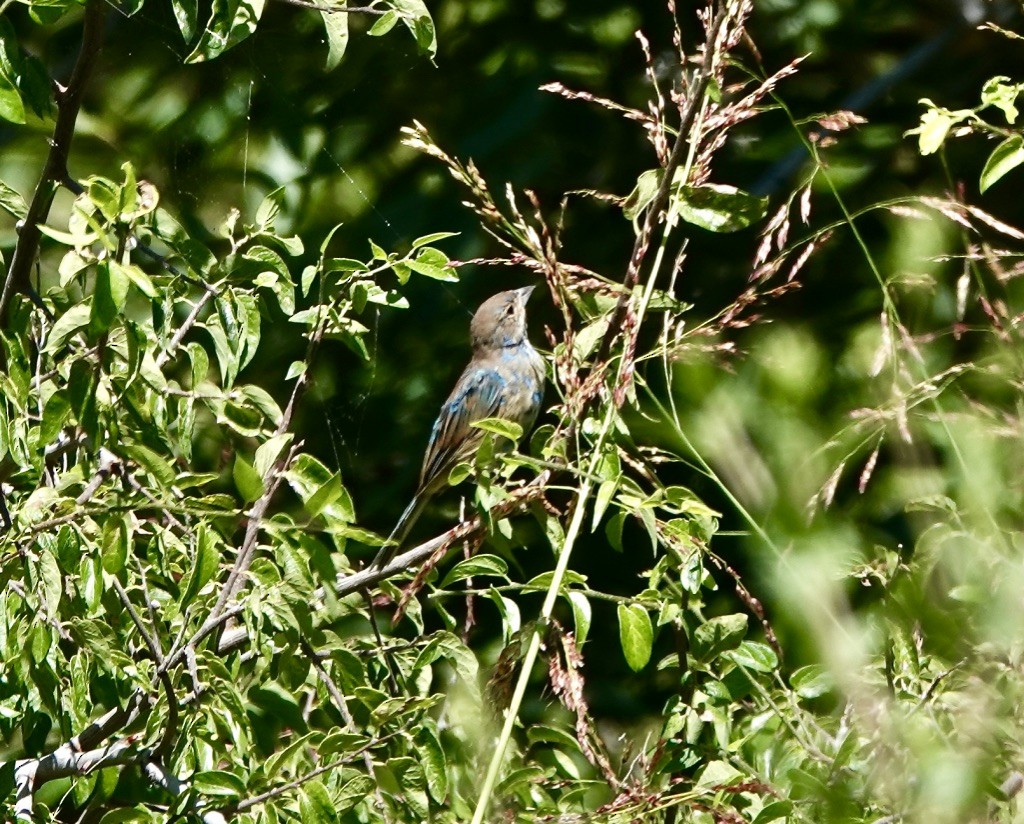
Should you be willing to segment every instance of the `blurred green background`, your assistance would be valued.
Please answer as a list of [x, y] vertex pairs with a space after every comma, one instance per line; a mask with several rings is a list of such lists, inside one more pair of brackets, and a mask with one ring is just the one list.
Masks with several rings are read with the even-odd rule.
[[[642, 108], [650, 92], [634, 30], [643, 29], [666, 76], [673, 72], [672, 26], [662, 0], [440, 0], [429, 4], [439, 31], [436, 66], [422, 56], [401, 26], [381, 40], [364, 36], [373, 19], [352, 15], [350, 47], [339, 68], [325, 74], [322, 25], [316, 13], [271, 1], [257, 33], [213, 63], [184, 66], [187, 49], [165, 3], [149, 3], [133, 18], [111, 10], [107, 47], [88, 91], [70, 164], [72, 176], [118, 176], [125, 159], [160, 189], [163, 205], [213, 247], [226, 244], [216, 230], [234, 204], [252, 211], [269, 190], [286, 185], [288, 214], [312, 255], [321, 237], [338, 221], [337, 255], [363, 257], [368, 237], [393, 250], [430, 231], [462, 232], [443, 245], [455, 260], [502, 252], [460, 202], [464, 195], [439, 164], [400, 145], [399, 128], [419, 119], [452, 156], [474, 159], [491, 184], [533, 189], [552, 214], [565, 191], [587, 189], [626, 195], [655, 158], [640, 129], [614, 113], [538, 91], [549, 81]], [[870, 610], [874, 590], [843, 577], [863, 566], [865, 576], [908, 553], [931, 522], [906, 512], [909, 499], [986, 483], [1012, 511], [1021, 486], [992, 453], [992, 439], [964, 425], [970, 467], [993, 467], [990, 478], [952, 478], [942, 452], [926, 437], [904, 444], [888, 422], [855, 429], [854, 410], [886, 403], [892, 387], [871, 368], [881, 336], [879, 286], [850, 230], [840, 227], [799, 276], [803, 287], [764, 307], [764, 321], [736, 333], [737, 357], [725, 360], [685, 351], [673, 387], [689, 436], [740, 502], [773, 538], [777, 554], [746, 534], [719, 537], [714, 544], [763, 603], [793, 667], [839, 649], [829, 626], [814, 625], [816, 595], [826, 599], [837, 585], [855, 610]], [[935, 0], [757, 0], [749, 29], [760, 54], [745, 51], [748, 66], [773, 71], [806, 54], [798, 73], [778, 89], [797, 119], [854, 106], [869, 122], [843, 134], [822, 156], [851, 211], [889, 198], [957, 189], [1012, 225], [1023, 222], [1018, 171], [978, 199], [977, 176], [993, 144], [977, 137], [955, 142], [944, 156], [921, 157], [907, 131], [918, 123], [924, 97], [950, 108], [974, 106], [987, 77], [1020, 74], [1021, 44], [975, 28], [977, 10], [1011, 28], [1020, 20], [1016, 5]], [[326, 348], [300, 419], [307, 442], [328, 464], [340, 467], [365, 526], [386, 534], [411, 493], [435, 411], [468, 357], [467, 332], [471, 310], [490, 293], [531, 281], [525, 270], [465, 267], [459, 285], [416, 279], [409, 285], [410, 309], [376, 321], [370, 363], [338, 345]], [[960, 262], [935, 259], [961, 251], [961, 230], [952, 223], [873, 212], [857, 221], [872, 256], [900, 298], [901, 315], [912, 332], [940, 331], [929, 349], [928, 372], [986, 353], [984, 337], [950, 335]], [[789, 119], [774, 110], [741, 127], [718, 160], [713, 179], [772, 196], [772, 212], [808, 172]], [[654, 672], [631, 673], [616, 650], [613, 610], [598, 605], [586, 669], [593, 713], [608, 723], [634, 721], [657, 711], [672, 686]], [[757, 241], [755, 232], [713, 236], [694, 230], [676, 295], [693, 306], [691, 324], [712, 315], [744, 289]], [[566, 219], [564, 259], [617, 279], [625, 270], [634, 233], [615, 206], [573, 197]], [[598, 534], [586, 540], [572, 563], [599, 589], [634, 594], [652, 560], [647, 539], [627, 529], [626, 552], [618, 553]], [[0, 125], [0, 178], [29, 194], [47, 146], [44, 127], [28, 132]], [[74, 20], [45, 40], [16, 4], [5, 11], [25, 44], [59, 77], [71, 68], [81, 31]], [[287, 387], [275, 382], [298, 353], [296, 334], [284, 324], [266, 324], [265, 333], [280, 340], [247, 370], [280, 399]], [[714, 483], [682, 468], [672, 480], [690, 487], [723, 514], [722, 530], [745, 533], [748, 527]], [[458, 498], [452, 493], [422, 519], [416, 533], [425, 537], [452, 521]], [[811, 227], [827, 225], [840, 215], [835, 199], [815, 185]], [[553, 311], [539, 291], [531, 304], [533, 340], [541, 346]], [[807, 506], [847, 456], [831, 508], [813, 513]], [[871, 484], [860, 494], [858, 476], [881, 432], [887, 434]], [[920, 616], [955, 646], [956, 629], [938, 608]], [[1012, 409], [1005, 385], [977, 377], [978, 393]], [[694, 4], [679, 4], [685, 41], [699, 40]], [[530, 573], [551, 567], [552, 558], [525, 550], [516, 558]], [[667, 430], [637, 421], [665, 449], [682, 450]], [[9, 261], [15, 227], [0, 217], [0, 249]], [[52, 222], [58, 225], [70, 199], [61, 196]], [[204, 460], [217, 467], [225, 457], [211, 449]], [[872, 647], [870, 621], [857, 628]], [[481, 636], [493, 631], [482, 615]]]

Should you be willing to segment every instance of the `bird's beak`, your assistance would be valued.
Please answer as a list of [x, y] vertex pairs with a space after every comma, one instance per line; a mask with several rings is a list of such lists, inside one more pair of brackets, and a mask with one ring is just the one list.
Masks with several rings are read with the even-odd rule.
[[525, 305], [536, 287], [534, 284], [517, 290], [521, 304]]

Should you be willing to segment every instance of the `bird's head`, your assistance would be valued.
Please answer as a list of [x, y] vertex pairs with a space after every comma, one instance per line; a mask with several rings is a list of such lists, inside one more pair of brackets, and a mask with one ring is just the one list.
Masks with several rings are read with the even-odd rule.
[[529, 286], [523, 288], [501, 292], [486, 300], [475, 313], [471, 323], [471, 337], [474, 351], [490, 351], [517, 346], [523, 342], [527, 336], [525, 305], [535, 286]]

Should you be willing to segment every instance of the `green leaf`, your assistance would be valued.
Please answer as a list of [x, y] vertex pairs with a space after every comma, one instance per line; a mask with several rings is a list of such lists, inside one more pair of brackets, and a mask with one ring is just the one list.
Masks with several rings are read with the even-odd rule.
[[9, 23], [5, 21], [0, 36], [0, 118], [18, 124], [24, 124], [26, 120], [24, 103], [18, 88], [18, 79], [20, 72], [15, 68], [14, 61], [20, 57]]
[[652, 169], [641, 173], [633, 190], [623, 203], [624, 215], [633, 222], [654, 199], [663, 177], [663, 171], [659, 169]]
[[619, 628], [620, 643], [627, 663], [633, 671], [639, 672], [649, 661], [651, 654], [653, 642], [653, 627], [647, 611], [641, 606], [637, 604], [619, 604], [617, 609]]
[[480, 554], [461, 561], [452, 568], [443, 580], [440, 586], [444, 589], [455, 582], [476, 576], [485, 576], [506, 577], [508, 570], [508, 565], [502, 558], [489, 554]]
[[1012, 135], [995, 147], [986, 162], [980, 177], [980, 192], [984, 193], [995, 183], [1012, 170], [1024, 163], [1024, 138], [1020, 135]]
[[102, 565], [105, 572], [115, 575], [123, 569], [128, 553], [130, 538], [130, 526], [126, 516], [109, 518], [105, 524], [103, 530], [101, 543], [102, 549]]
[[456, 465], [449, 473], [447, 482], [451, 486], [457, 486], [468, 478], [472, 473], [473, 469], [470, 464], [464, 462]]
[[737, 649], [727, 652], [726, 656], [735, 663], [756, 671], [768, 673], [774, 671], [779, 665], [778, 657], [773, 649], [764, 643], [744, 640]]
[[764, 806], [753, 820], [753, 824], [765, 824], [789, 816], [793, 810], [793, 805], [791, 801], [785, 800], [770, 802]]
[[236, 455], [232, 474], [237, 489], [247, 503], [252, 503], [261, 497], [264, 492], [264, 486], [262, 478], [248, 462], [240, 455]]
[[[547, 590], [551, 583], [554, 573], [552, 569], [537, 575], [524, 585], [524, 591], [543, 591]], [[562, 580], [561, 592], [568, 592], [568, 587], [574, 584], [582, 586], [585, 586], [587, 582], [587, 577], [571, 569], [567, 570]]]
[[123, 808], [121, 809], [114, 809], [106, 812], [100, 820], [100, 824], [155, 824], [156, 819], [153, 814], [144, 809], [136, 809]]
[[101, 238], [94, 232], [84, 232], [80, 233], [70, 232], [65, 232], [53, 228], [40, 223], [37, 227], [42, 234], [66, 246], [79, 248], [88, 246], [101, 240]]
[[691, 644], [691, 653], [695, 660], [707, 663], [725, 651], [738, 647], [747, 629], [748, 619], [746, 614], [739, 613], [711, 618], [695, 630]]
[[107, 331], [118, 316], [123, 311], [130, 282], [122, 267], [113, 267], [106, 260], [98, 265], [95, 289], [92, 302], [89, 323], [89, 335], [95, 337]]
[[[944, 141], [951, 127], [960, 121], [960, 117], [953, 113], [937, 108], [930, 108], [922, 114], [920, 125], [906, 134], [918, 134], [919, 151], [921, 155], [928, 155], [937, 151]], [[925, 100], [921, 102], [931, 105], [930, 101]]]
[[328, 481], [321, 485], [317, 491], [305, 501], [305, 507], [311, 516], [315, 517], [321, 514], [326, 507], [336, 501], [344, 491], [340, 472], [333, 474]]
[[339, 789], [334, 799], [334, 810], [339, 816], [355, 806], [370, 794], [376, 788], [376, 783], [371, 777], [350, 768], [344, 768], [338, 781]]
[[202, 589], [213, 577], [219, 567], [220, 557], [216, 536], [211, 533], [206, 524], [201, 522], [196, 533], [196, 547], [192, 566], [180, 599], [180, 605], [183, 610], [192, 602]]
[[254, 384], [250, 384], [242, 387], [241, 391], [246, 400], [267, 418], [269, 422], [275, 426], [279, 424], [283, 414], [277, 403], [267, 391]]
[[191, 42], [195, 34], [198, 12], [198, 0], [171, 0], [172, 11], [176, 22], [182, 35], [184, 42], [187, 44]]
[[123, 265], [112, 260], [109, 263], [110, 268], [117, 271], [119, 277], [123, 277], [133, 284], [147, 297], [151, 299], [156, 298], [157, 292], [153, 283], [148, 274], [137, 266], [133, 265]]
[[398, 13], [393, 9], [380, 16], [367, 32], [368, 36], [381, 36], [389, 32], [397, 23], [399, 19]]
[[706, 184], [696, 187], [682, 186], [673, 193], [672, 210], [684, 221], [713, 232], [726, 233], [743, 229], [760, 220], [765, 216], [768, 204], [768, 198], [753, 195], [731, 186], [718, 184]]
[[[321, 15], [323, 19], [328, 46], [328, 54], [325, 64], [325, 70], [330, 71], [336, 68], [340, 63], [347, 48], [349, 38], [348, 13], [343, 11], [335, 13], [321, 10]], [[348, 0], [340, 0], [337, 7], [344, 8]]]
[[39, 664], [43, 664], [52, 645], [53, 639], [53, 634], [49, 626], [44, 623], [40, 623], [35, 625], [32, 629], [30, 652], [33, 661]]
[[422, 246], [426, 246], [447, 238], [459, 236], [459, 232], [437, 232], [417, 238], [411, 244], [411, 249], [416, 249]]
[[394, 8], [400, 12], [403, 22], [412, 34], [421, 53], [427, 55], [432, 61], [435, 56], [437, 49], [437, 39], [433, 21], [424, 0], [389, 0]]
[[301, 789], [299, 802], [300, 820], [305, 824], [332, 824], [338, 820], [338, 815], [333, 801], [324, 785], [318, 779], [306, 783]]
[[505, 645], [508, 644], [512, 633], [517, 632], [521, 626], [521, 613], [517, 603], [513, 600], [504, 596], [492, 586], [488, 591], [487, 596], [496, 606], [502, 619], [502, 627]]
[[294, 437], [292, 433], [282, 433], [269, 439], [256, 449], [254, 461], [254, 468], [263, 478], [267, 475], [280, 456], [284, 448], [291, 442]]
[[823, 665], [809, 665], [797, 669], [790, 677], [790, 683], [797, 694], [806, 699], [816, 698], [830, 692], [834, 687], [834, 680], [830, 672]]
[[196, 791], [203, 795], [221, 797], [239, 797], [245, 792], [245, 782], [238, 776], [226, 771], [215, 770], [197, 772], [192, 778], [192, 784]]
[[397, 264], [393, 267], [397, 274], [399, 266], [403, 266], [419, 274], [438, 280], [448, 282], [457, 282], [459, 278], [452, 267], [430, 261], [429, 257], [422, 254], [416, 258], [406, 258], [401, 264]]
[[349, 258], [330, 258], [325, 261], [324, 268], [324, 272], [357, 272], [368, 271], [369, 267], [364, 263], [358, 260]]
[[534, 723], [527, 728], [527, 738], [530, 743], [548, 743], [572, 752], [580, 752], [580, 745], [577, 739], [564, 730], [548, 725]]
[[[269, 193], [264, 197], [256, 211], [255, 220], [257, 225], [264, 229], [272, 225], [280, 211], [281, 204], [285, 194], [285, 186], [280, 186]], [[245, 254], [250, 255], [253, 250], [251, 250]]]
[[435, 733], [428, 726], [421, 726], [416, 738], [418, 747], [418, 753], [430, 795], [439, 804], [443, 804], [448, 793], [448, 769], [443, 749]]
[[[308, 509], [311, 505], [317, 510], [315, 514], [322, 514], [330, 521], [340, 522], [331, 525], [337, 529], [342, 524], [348, 524], [355, 520], [355, 513], [350, 495], [341, 483], [340, 475], [333, 473], [318, 460], [307, 454], [299, 454], [283, 477], [303, 501]], [[323, 496], [319, 500], [314, 500], [319, 495]]]
[[6, 211], [18, 220], [23, 220], [27, 215], [28, 207], [21, 195], [15, 190], [2, 181], [0, 181], [0, 207]]
[[521, 440], [523, 435], [523, 429], [521, 425], [515, 422], [499, 418], [487, 418], [469, 423], [471, 427], [496, 434], [505, 438], [511, 441], [515, 444]]
[[50, 552], [41, 552], [38, 569], [42, 593], [47, 607], [52, 614], [57, 614], [63, 591], [63, 579], [60, 566], [56, 556]]
[[582, 647], [588, 635], [591, 622], [592, 612], [590, 602], [582, 592], [571, 590], [567, 594], [573, 611], [576, 643], [578, 648]]
[[210, 17], [198, 43], [191, 54], [186, 59], [185, 63], [196, 63], [214, 59], [233, 46], [250, 36], [255, 30], [264, 8], [265, 0], [213, 0]]
[[57, 435], [65, 425], [72, 412], [72, 407], [64, 391], [58, 391], [51, 395], [44, 407], [40, 429], [39, 440], [40, 446], [46, 446], [53, 442]]
[[176, 478], [176, 472], [169, 462], [163, 457], [150, 448], [140, 444], [129, 444], [121, 446], [124, 453], [152, 475], [162, 486], [169, 487], [174, 485]]
[[1019, 112], [1015, 105], [1016, 98], [1024, 88], [1024, 84], [1013, 84], [1007, 76], [997, 76], [990, 79], [984, 84], [981, 95], [983, 106], [993, 106], [1001, 110], [1009, 124], [1015, 123]]

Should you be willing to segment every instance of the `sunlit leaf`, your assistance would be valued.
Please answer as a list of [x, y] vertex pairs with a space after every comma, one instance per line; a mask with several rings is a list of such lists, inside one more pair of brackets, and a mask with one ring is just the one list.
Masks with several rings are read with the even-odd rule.
[[984, 193], [994, 184], [1012, 170], [1024, 163], [1024, 138], [1020, 135], [1012, 135], [997, 145], [988, 158], [980, 175], [980, 192]]
[[[347, 49], [349, 38], [348, 13], [343, 11], [338, 13], [327, 11], [321, 11], [328, 44], [328, 55], [325, 62], [325, 69], [330, 72], [339, 65]], [[338, 6], [342, 7], [346, 5], [347, 0], [338, 0]]]
[[263, 479], [248, 462], [240, 455], [236, 455], [233, 467], [232, 475], [237, 489], [245, 501], [250, 503], [261, 497], [264, 491]]
[[637, 672], [645, 667], [651, 656], [653, 640], [653, 629], [650, 617], [645, 609], [637, 604], [619, 604], [617, 608], [620, 644], [627, 663], [632, 670]]
[[768, 199], [750, 194], [731, 186], [710, 183], [695, 187], [683, 186], [672, 193], [671, 208], [682, 220], [713, 232], [726, 233], [744, 229], [761, 220], [767, 212]]

